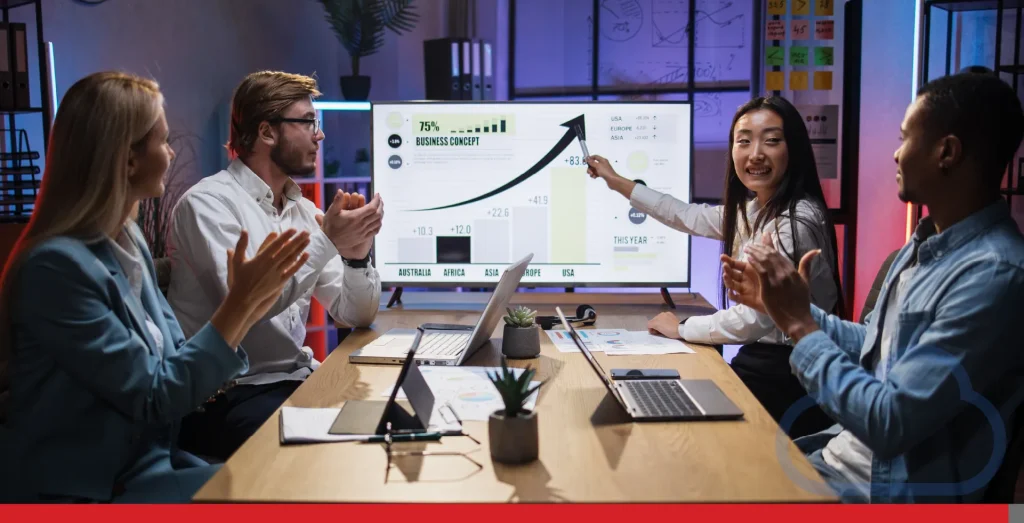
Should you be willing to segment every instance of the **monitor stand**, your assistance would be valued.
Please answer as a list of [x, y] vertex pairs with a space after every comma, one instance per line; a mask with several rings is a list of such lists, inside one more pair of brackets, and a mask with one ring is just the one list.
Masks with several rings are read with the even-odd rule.
[[676, 307], [667, 288], [663, 287], [660, 290], [662, 298], [665, 302], [671, 309], [675, 309]]
[[403, 287], [396, 287], [393, 292], [391, 297], [386, 307], [389, 308], [396, 304], [402, 305], [401, 298], [403, 290]]

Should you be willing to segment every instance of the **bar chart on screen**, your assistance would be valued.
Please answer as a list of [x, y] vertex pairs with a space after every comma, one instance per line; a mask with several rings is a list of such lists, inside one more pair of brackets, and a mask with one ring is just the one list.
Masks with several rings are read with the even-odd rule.
[[384, 282], [394, 284], [495, 283], [507, 265], [531, 252], [534, 257], [522, 283], [556, 285], [687, 282], [688, 276], [689, 239], [631, 207], [628, 201], [588, 176], [581, 143], [585, 139], [590, 152], [607, 158], [621, 174], [688, 202], [690, 187], [691, 106], [687, 103], [601, 103], [596, 104], [498, 103], [415, 103], [374, 104], [373, 185], [387, 203], [387, 216], [375, 244], [375, 263]]

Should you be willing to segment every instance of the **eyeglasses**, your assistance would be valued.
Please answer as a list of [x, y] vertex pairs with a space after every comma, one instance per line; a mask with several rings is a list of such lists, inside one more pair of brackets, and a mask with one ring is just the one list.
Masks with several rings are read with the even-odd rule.
[[[472, 450], [468, 451], [427, 451], [423, 450], [405, 451], [396, 451], [391, 448], [394, 443], [392, 436], [399, 432], [393, 432], [391, 423], [387, 422], [384, 437], [384, 444], [387, 457], [385, 476], [385, 483], [387, 483], [389, 478], [393, 457], [412, 456], [450, 456], [461, 457], [467, 460], [477, 467], [477, 472], [483, 469], [483, 465], [470, 457], [469, 454], [478, 451], [479, 447]], [[444, 436], [464, 436], [473, 441], [478, 446], [480, 445], [480, 441], [461, 430], [462, 421], [455, 410], [451, 405], [449, 401], [441, 408], [446, 408], [455, 418], [460, 426], [458, 431], [450, 430], [444, 432]], [[446, 417], [441, 409], [442, 415], [447, 421], [447, 415]]]
[[320, 129], [320, 120], [316, 118], [289, 118], [279, 117], [277, 118], [269, 119], [268, 122], [275, 123], [281, 122], [300, 123], [304, 123], [311, 126], [312, 134], [316, 135]]

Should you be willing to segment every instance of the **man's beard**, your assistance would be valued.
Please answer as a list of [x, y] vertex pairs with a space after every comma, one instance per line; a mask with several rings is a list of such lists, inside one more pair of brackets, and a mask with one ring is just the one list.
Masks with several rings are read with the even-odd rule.
[[303, 155], [294, 148], [290, 148], [286, 149], [284, 143], [279, 143], [274, 146], [270, 153], [271, 160], [287, 175], [291, 177], [302, 177], [311, 175], [315, 170], [315, 165], [311, 167], [306, 166], [303, 161]]

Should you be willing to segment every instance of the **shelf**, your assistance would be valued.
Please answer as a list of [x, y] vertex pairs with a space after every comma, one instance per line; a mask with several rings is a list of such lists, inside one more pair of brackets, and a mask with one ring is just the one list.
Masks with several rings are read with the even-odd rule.
[[293, 179], [297, 185], [304, 185], [326, 183], [332, 183], [336, 184], [341, 183], [369, 183], [372, 181], [370, 177], [330, 177], [321, 179], [319, 178], [299, 178], [297, 177]]
[[25, 108], [23, 109], [10, 109], [5, 110], [0, 108], [0, 114], [34, 114], [43, 112], [43, 108]]
[[372, 178], [368, 177], [329, 177], [322, 180], [320, 180], [324, 183], [370, 183]]
[[1008, 73], [1017, 75], [1024, 74], [1024, 65], [1020, 65], [1016, 66], [1012, 65], [1000, 65], [997, 69], [998, 72], [1003, 73]]
[[[957, 12], [970, 11], [993, 10], [998, 8], [998, 0], [930, 0], [927, 4], [928, 7], [934, 7], [949, 11]], [[1004, 9], [1024, 7], [1024, 0], [1003, 0], [1002, 4]]]
[[31, 5], [36, 3], [36, 0], [0, 0], [0, 8], [5, 9], [9, 9], [27, 5]]

